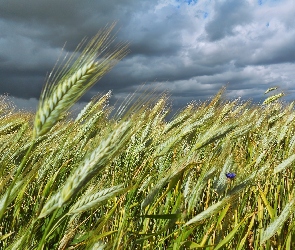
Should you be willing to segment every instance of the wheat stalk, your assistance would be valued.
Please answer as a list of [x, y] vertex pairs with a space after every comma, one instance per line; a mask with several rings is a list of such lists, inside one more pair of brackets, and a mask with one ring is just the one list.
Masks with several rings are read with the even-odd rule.
[[[85, 49], [76, 61], [70, 66], [72, 60], [72, 56], [60, 73], [53, 76], [53, 84], [48, 81], [42, 94], [38, 109], [35, 118], [33, 138], [36, 138], [47, 133], [70, 107], [92, 86], [120, 60], [127, 54], [127, 44], [118, 44], [113, 51], [109, 52], [107, 50], [108, 46], [113, 42], [109, 37], [110, 30], [114, 27], [112, 26], [108, 29], [106, 29], [96, 35], [87, 45]], [[100, 58], [97, 62], [97, 59], [100, 55]]]
[[100, 145], [86, 157], [82, 163], [78, 167], [71, 176], [67, 179], [63, 188], [49, 199], [44, 206], [38, 218], [44, 217], [56, 209], [64, 205], [68, 201], [76, 194], [80, 191], [80, 189], [86, 185], [92, 177], [104, 168], [108, 162], [110, 162], [113, 158], [119, 151], [123, 147], [130, 135], [131, 134], [127, 132], [130, 130], [131, 122], [127, 120], [117, 127], [114, 131], [110, 133], [108, 137], [101, 141]]
[[261, 244], [263, 243], [270, 238], [282, 227], [285, 222], [294, 211], [295, 207], [294, 206], [295, 202], [295, 198], [293, 197], [287, 204], [280, 215], [270, 224], [267, 227], [262, 234], [261, 239]]
[[295, 154], [292, 155], [286, 159], [276, 167], [275, 166], [274, 172], [275, 174], [280, 172], [284, 170], [290, 166], [295, 160]]
[[187, 226], [191, 224], [199, 222], [211, 216], [219, 211], [223, 207], [227, 204], [231, 202], [234, 199], [235, 195], [230, 195], [232, 196], [227, 196], [220, 201], [212, 205], [204, 211], [200, 213], [191, 219], [187, 222], [186, 222], [185, 226]]
[[[118, 44], [111, 50], [107, 49], [113, 43], [114, 38], [109, 35], [115, 24], [114, 24], [97, 33], [90, 41], [80, 55], [74, 62], [75, 54], [73, 54], [61, 70], [49, 75], [48, 80], [41, 95], [34, 123], [32, 143], [26, 154], [17, 169], [13, 179], [2, 200], [2, 206], [0, 210], [0, 221], [2, 219], [9, 202], [12, 191], [29, 158], [31, 152], [36, 143], [41, 136], [46, 134], [62, 117], [65, 113], [76, 101], [120, 60], [127, 54], [127, 44]], [[84, 43], [77, 47], [78, 51]]]
[[277, 89], [279, 87], [275, 86], [277, 87], [272, 87], [266, 90], [264, 94], [266, 94]]
[[279, 94], [268, 97], [268, 98], [262, 103], [266, 105], [272, 103], [277, 100], [283, 96], [284, 96], [284, 93], [279, 93]]
[[123, 192], [125, 190], [122, 184], [120, 185], [111, 187], [98, 192], [94, 194], [88, 194], [84, 196], [75, 203], [70, 209], [69, 214], [74, 214], [83, 212], [98, 206], [98, 205], [116, 195]]

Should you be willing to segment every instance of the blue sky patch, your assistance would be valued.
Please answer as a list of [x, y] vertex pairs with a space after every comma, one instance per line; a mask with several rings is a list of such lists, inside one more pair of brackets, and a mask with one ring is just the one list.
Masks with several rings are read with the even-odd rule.
[[197, 0], [176, 0], [176, 2], [181, 3], [188, 3], [186, 4], [191, 5], [192, 3], [192, 5], [197, 3], [199, 1]]
[[184, 0], [184, 3], [185, 1], [188, 5], [197, 3], [197, 0]]

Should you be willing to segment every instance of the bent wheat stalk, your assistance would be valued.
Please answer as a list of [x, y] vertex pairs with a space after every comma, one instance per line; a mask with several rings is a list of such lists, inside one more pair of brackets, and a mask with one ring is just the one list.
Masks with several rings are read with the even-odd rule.
[[[75, 62], [73, 54], [68, 61], [60, 71], [53, 74], [52, 79], [50, 74], [46, 85], [41, 95], [35, 119], [33, 132], [32, 143], [22, 161], [16, 170], [11, 183], [1, 200], [2, 204], [0, 211], [0, 222], [9, 203], [9, 198], [14, 187], [25, 166], [31, 152], [36, 142], [41, 136], [46, 134], [61, 118], [70, 107], [91, 87], [105, 74], [120, 60], [127, 54], [127, 44], [122, 43], [117, 45], [111, 50], [108, 49], [115, 39], [109, 35], [114, 27], [114, 24], [102, 30], [95, 36], [90, 41]], [[78, 47], [76, 52], [80, 49], [83, 44], [83, 41]]]
[[131, 127], [131, 121], [126, 121], [116, 127], [114, 131], [110, 133], [108, 137], [101, 141], [100, 145], [90, 153], [86, 156], [84, 160], [73, 173], [72, 175], [68, 177], [63, 187], [47, 201], [42, 210], [38, 218], [43, 218], [58, 208], [62, 207], [66, 203], [82, 189], [91, 179], [95, 175], [105, 167], [107, 163], [109, 163], [122, 148], [131, 135], [130, 131]]
[[[53, 84], [47, 83], [43, 92], [41, 98], [35, 119], [33, 138], [36, 138], [47, 133], [70, 107], [91, 87], [105, 74], [120, 60], [127, 54], [127, 44], [118, 44], [113, 51], [107, 51], [107, 49], [111, 44], [113, 40], [109, 38], [109, 34], [113, 26], [109, 29], [104, 30], [96, 35], [89, 43], [70, 69], [69, 66], [71, 64], [72, 58], [67, 62], [65, 67], [57, 76]], [[62, 73], [63, 77], [59, 77]]]

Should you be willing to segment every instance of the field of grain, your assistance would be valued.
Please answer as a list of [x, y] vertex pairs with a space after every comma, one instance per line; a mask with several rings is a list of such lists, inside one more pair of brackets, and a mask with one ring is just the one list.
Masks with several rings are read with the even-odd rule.
[[294, 212], [295, 208], [294, 183], [295, 139], [294, 104], [280, 101], [281, 93], [270, 96], [260, 105], [238, 100], [228, 101], [223, 98], [224, 89], [220, 90], [211, 101], [190, 103], [170, 119], [165, 118], [169, 112], [168, 97], [164, 95], [146, 94], [129, 105], [128, 101], [115, 111], [108, 104], [110, 93], [98, 95], [74, 118], [68, 112], [69, 108], [128, 52], [125, 44], [112, 45], [112, 50], [105, 49], [112, 41], [109, 28], [100, 32], [86, 47], [78, 59], [74, 57], [61, 69], [54, 71], [42, 93], [36, 114], [15, 110], [3, 95], [0, 100], [0, 249], [205, 249], [295, 249]]

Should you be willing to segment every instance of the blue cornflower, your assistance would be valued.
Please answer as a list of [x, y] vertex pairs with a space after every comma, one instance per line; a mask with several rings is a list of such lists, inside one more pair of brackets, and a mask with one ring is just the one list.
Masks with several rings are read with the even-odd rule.
[[227, 178], [231, 180], [235, 178], [236, 176], [236, 174], [234, 173], [228, 172], [230, 173], [227, 173], [225, 174]]

